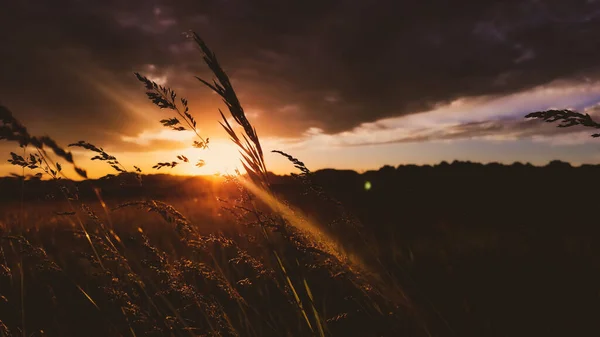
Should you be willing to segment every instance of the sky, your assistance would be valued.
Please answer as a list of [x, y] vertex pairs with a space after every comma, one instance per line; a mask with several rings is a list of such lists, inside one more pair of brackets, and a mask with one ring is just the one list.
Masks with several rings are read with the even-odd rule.
[[[0, 100], [34, 135], [49, 135], [63, 145], [85, 140], [102, 147], [128, 167], [138, 165], [148, 174], [156, 162], [174, 160], [178, 154], [207, 161], [204, 168], [182, 165], [168, 172], [178, 174], [232, 173], [239, 165], [239, 155], [218, 123], [223, 103], [194, 77], [212, 78], [198, 50], [184, 33], [193, 29], [206, 41], [228, 73], [251, 122], [255, 125], [266, 151], [283, 150], [302, 160], [311, 169], [329, 168], [367, 170], [387, 165], [436, 163], [457, 160], [510, 163], [518, 161], [541, 165], [556, 159], [578, 164], [600, 162], [600, 141], [590, 137], [591, 131], [576, 127], [566, 129], [522, 117], [531, 111], [568, 108], [600, 117], [600, 0], [545, 1], [537, 0], [503, 1], [478, 0], [378, 1], [304, 0], [300, 1], [198, 0], [166, 1], [152, 0], [66, 0], [44, 1], [21, 0], [3, 3], [0, 12]], [[158, 121], [173, 114], [157, 108], [146, 99], [143, 87], [133, 74], [138, 72], [186, 97], [200, 134], [212, 140], [209, 150], [192, 149], [193, 133], [168, 131]], [[89, 161], [92, 154], [73, 148], [76, 161], [94, 177], [110, 173], [110, 167]], [[267, 168], [277, 173], [293, 172], [293, 166], [277, 154], [266, 154]], [[15, 144], [0, 143], [0, 155], [21, 151]], [[4, 160], [0, 161], [0, 176], [16, 170]]]

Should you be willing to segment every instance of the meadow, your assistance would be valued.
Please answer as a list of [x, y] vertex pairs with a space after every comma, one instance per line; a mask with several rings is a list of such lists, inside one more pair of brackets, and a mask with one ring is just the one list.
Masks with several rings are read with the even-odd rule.
[[[281, 152], [299, 172], [286, 177], [268, 173], [257, 131], [248, 120], [228, 78], [210, 49], [194, 34], [206, 65], [213, 71], [215, 81], [199, 80], [222, 97], [231, 119], [222, 112], [222, 125], [240, 151], [245, 174], [219, 177], [181, 177], [147, 174], [136, 167], [127, 168], [102, 148], [83, 141], [70, 145], [94, 152], [94, 160], [112, 167], [116, 173], [97, 180], [86, 179], [85, 164], [74, 162], [72, 154], [48, 137], [33, 137], [8, 109], [0, 106], [0, 137], [19, 144], [27, 155], [12, 153], [10, 159], [24, 174], [0, 179], [0, 336], [472, 336], [597, 335], [600, 331], [600, 259], [595, 198], [586, 197], [598, 189], [599, 166], [574, 167], [558, 161], [543, 167], [456, 162], [430, 166], [390, 166], [367, 172], [325, 170], [313, 172], [292, 155]], [[174, 116], [160, 121], [165, 128], [196, 132], [195, 148], [209, 150], [210, 140], [199, 134], [186, 100], [137, 73], [150, 101]], [[552, 111], [532, 116], [552, 121], [563, 119], [583, 123], [574, 112]], [[176, 154], [177, 160], [156, 163], [155, 170], [181, 165], [201, 165]], [[82, 179], [74, 182], [63, 175], [63, 166], [70, 166]]]
[[[17, 204], [4, 208], [2, 221], [3, 299], [2, 318], [6, 328], [18, 335], [24, 322], [29, 335], [95, 336], [120, 335], [192, 335], [255, 336], [352, 335], [390, 334], [394, 329], [407, 329], [398, 319], [407, 320], [403, 310], [372, 287], [360, 273], [318, 248], [316, 243], [305, 244], [302, 237], [274, 231], [266, 239], [258, 219], [252, 219], [253, 215], [234, 214], [216, 201], [204, 200], [171, 200], [172, 204], [186, 214], [186, 218], [172, 208], [157, 201], [142, 205], [141, 209], [126, 209], [103, 212], [101, 203], [87, 203], [82, 209], [87, 215], [80, 225], [70, 215], [56, 214], [57, 210], [68, 208], [67, 202], [28, 203], [21, 212]], [[107, 209], [119, 205], [110, 200], [106, 200]]]

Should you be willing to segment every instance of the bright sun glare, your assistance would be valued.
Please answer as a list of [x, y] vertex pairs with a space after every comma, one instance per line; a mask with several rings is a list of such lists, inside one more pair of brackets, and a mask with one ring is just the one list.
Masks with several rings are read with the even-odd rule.
[[[190, 147], [180, 149], [152, 151], [141, 154], [128, 153], [117, 157], [122, 157], [132, 165], [136, 165], [145, 167], [145, 173], [168, 173], [182, 175], [203, 175], [226, 174], [235, 174], [236, 168], [243, 172], [242, 166], [239, 160], [240, 156], [237, 147], [227, 139], [211, 139], [208, 149], [201, 149]], [[159, 140], [179, 141], [183, 143], [191, 144], [196, 136], [191, 132], [179, 132], [165, 129], [153, 131], [145, 131], [134, 137], [128, 136], [123, 136], [122, 140], [136, 144], [148, 146], [154, 141]], [[165, 162], [178, 161], [175, 157], [182, 155], [189, 159], [188, 163], [181, 162], [174, 168], [163, 168], [158, 171], [150, 168], [159, 162]], [[203, 166], [196, 165], [200, 161], [204, 162]]]
[[[203, 150], [191, 147], [175, 153], [186, 156], [191, 162], [178, 165], [173, 173], [189, 175], [202, 175], [225, 174], [235, 174], [236, 168], [243, 172], [242, 166], [239, 160], [239, 154], [235, 146], [226, 140], [211, 142], [209, 149]], [[195, 165], [202, 159], [205, 165], [201, 167]]]

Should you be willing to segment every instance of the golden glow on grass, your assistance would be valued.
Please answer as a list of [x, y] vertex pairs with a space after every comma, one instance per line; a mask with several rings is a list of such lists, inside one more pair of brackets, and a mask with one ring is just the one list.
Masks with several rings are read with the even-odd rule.
[[345, 262], [350, 269], [356, 268], [363, 272], [367, 271], [364, 264], [359, 257], [345, 250], [331, 237], [325, 233], [305, 215], [301, 210], [293, 208], [289, 205], [283, 203], [269, 192], [263, 189], [244, 177], [239, 177], [239, 181], [253, 194], [273, 210], [282, 216], [287, 220], [289, 224], [297, 229], [302, 233], [310, 238], [312, 242], [316, 244], [318, 248], [334, 256], [340, 261]]

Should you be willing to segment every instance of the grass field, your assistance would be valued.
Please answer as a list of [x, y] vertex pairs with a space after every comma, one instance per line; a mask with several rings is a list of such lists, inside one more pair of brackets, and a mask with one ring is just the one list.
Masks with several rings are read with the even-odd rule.
[[[495, 193], [481, 196], [487, 188], [472, 182], [479, 175], [458, 166], [453, 173], [441, 166], [431, 172], [407, 173], [399, 169], [391, 176], [384, 170], [346, 178], [343, 173], [315, 173], [328, 195], [338, 198], [357, 218], [315, 195], [298, 193], [305, 187], [289, 177], [274, 188], [282, 199], [294, 200], [296, 214], [303, 214], [328, 234], [329, 242], [343, 242], [340, 248], [325, 246], [308, 234], [268, 227], [269, 235], [265, 237], [255, 213], [229, 207], [242, 203], [235, 183], [222, 182], [224, 187], [211, 191], [209, 184], [197, 183], [201, 198], [162, 199], [181, 211], [190, 224], [159, 204], [112, 210], [124, 200], [103, 199], [107, 208], [92, 200], [79, 203], [89, 205], [95, 215], [78, 209], [83, 228], [74, 215], [55, 215], [70, 208], [66, 202], [26, 201], [21, 212], [18, 199], [2, 208], [3, 321], [14, 335], [20, 335], [23, 313], [27, 334], [86, 336], [95, 335], [173, 335], [308, 336], [321, 334], [335, 336], [395, 336], [399, 335], [474, 336], [496, 336], [559, 335], [571, 332], [583, 335], [600, 330], [596, 317], [600, 312], [600, 285], [598, 237], [592, 214], [581, 213], [568, 216], [538, 211], [562, 195], [584, 194], [586, 188], [562, 183], [510, 199], [509, 194], [526, 180], [540, 188], [548, 176], [565, 177], [575, 173], [582, 177], [596, 175], [576, 168], [555, 172], [550, 168], [535, 168], [543, 174], [509, 173], [510, 168], [479, 174], [497, 182], [489, 186]], [[595, 201], [583, 198], [562, 200], [564, 209], [591, 209]], [[263, 225], [278, 218], [266, 209], [260, 208]], [[419, 175], [449, 181], [445, 186], [419, 180]], [[462, 185], [464, 194], [451, 200], [446, 193]], [[364, 178], [374, 182], [371, 191], [360, 190]], [[355, 230], [348, 221], [358, 221], [363, 227]], [[390, 190], [404, 190], [403, 194], [391, 197]], [[473, 209], [460, 211], [460, 205], [472, 205]], [[412, 186], [420, 186], [421, 192], [416, 194]], [[22, 222], [25, 240], [20, 240]], [[529, 199], [529, 206], [518, 208]], [[214, 194], [224, 195], [220, 202]]]
[[25, 204], [23, 209], [16, 203], [3, 209], [2, 230], [2, 266], [3, 323], [17, 336], [24, 322], [28, 334], [84, 336], [131, 335], [273, 335], [389, 335], [415, 329], [405, 307], [389, 295], [401, 295], [390, 291], [384, 296], [370, 277], [350, 262], [345, 262], [302, 234], [283, 227], [265, 232], [269, 219], [252, 219], [256, 214], [223, 209], [215, 200], [172, 202], [189, 215], [190, 222], [160, 203], [147, 204], [142, 208], [153, 208], [154, 212], [130, 208], [111, 211], [111, 204], [105, 209], [98, 203], [77, 210], [77, 215], [56, 215], [55, 211], [68, 207], [67, 203]]

